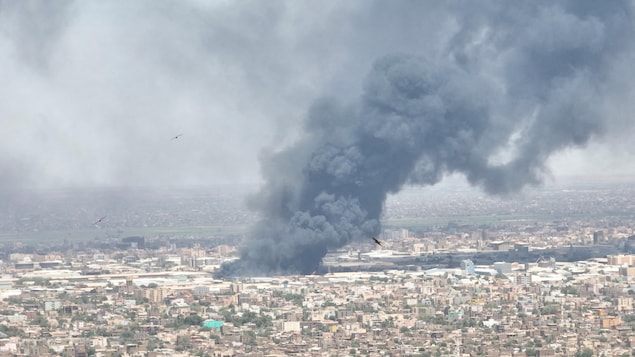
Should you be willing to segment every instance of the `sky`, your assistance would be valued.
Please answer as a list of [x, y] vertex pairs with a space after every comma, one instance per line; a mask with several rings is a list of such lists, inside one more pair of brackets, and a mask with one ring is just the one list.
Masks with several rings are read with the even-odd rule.
[[196, 0], [0, 0], [0, 158], [0, 204], [10, 205], [12, 191], [20, 195], [24, 188], [142, 187], [174, 187], [240, 183], [261, 185], [246, 203], [263, 218], [251, 228], [235, 263], [225, 265], [220, 274], [311, 272], [318, 269], [327, 251], [380, 233], [385, 200], [408, 185], [437, 187], [451, 178], [493, 195], [505, 195], [582, 176], [635, 177], [635, 150], [632, 145], [635, 78], [635, 12], [632, 1], [562, 0], [389, 1], [377, 0], [326, 1]]
[[[504, 72], [534, 65], [515, 58], [515, 66], [507, 66], [520, 47], [506, 42], [505, 34], [520, 31], [530, 50], [533, 41], [555, 49], [589, 42], [615, 60], [597, 85], [602, 97], [594, 108], [607, 124], [579, 142], [548, 150], [540, 177], [549, 182], [577, 175], [635, 175], [632, 128], [633, 54], [630, 33], [620, 38], [589, 15], [581, 20], [560, 13], [547, 2], [537, 8], [522, 1], [511, 11], [504, 1], [445, 2], [429, 1], [206, 1], [199, 0], [73, 1], [64, 0], [0, 1], [0, 125], [4, 137], [0, 144], [0, 185], [5, 189], [23, 187], [160, 186], [208, 185], [222, 183], [259, 183], [271, 175], [262, 161], [302, 139], [310, 110], [325, 97], [344, 103], [356, 102], [364, 93], [364, 82], [379, 58], [396, 53], [431, 58], [437, 61], [471, 59], [464, 67], [478, 68], [478, 79], [492, 87], [505, 85], [500, 78], [531, 81], [523, 76]], [[533, 107], [520, 104], [517, 110], [504, 110], [505, 114], [531, 118]], [[515, 153], [512, 144], [497, 151], [502, 159]], [[592, 86], [582, 85], [580, 95], [594, 99], [597, 93], [585, 91]], [[491, 22], [499, 10], [510, 23]], [[573, 54], [568, 65], [584, 70]], [[554, 63], [535, 61], [548, 72]], [[558, 18], [544, 25], [531, 20]], [[627, 49], [616, 52], [611, 45]], [[590, 14], [604, 10], [592, 8]]]

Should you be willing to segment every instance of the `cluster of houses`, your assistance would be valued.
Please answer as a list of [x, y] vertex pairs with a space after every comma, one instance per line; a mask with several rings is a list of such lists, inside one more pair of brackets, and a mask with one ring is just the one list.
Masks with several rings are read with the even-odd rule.
[[87, 274], [59, 267], [21, 271], [6, 269], [0, 284], [0, 356], [337, 356], [354, 355], [377, 356], [545, 356], [568, 355], [627, 356], [635, 350], [635, 320], [632, 283], [635, 272], [633, 256], [612, 256], [604, 259], [571, 263], [556, 262], [550, 259], [530, 264], [500, 263], [485, 267], [463, 261], [460, 268], [407, 271], [359, 272], [320, 275], [249, 278], [228, 281], [214, 279], [210, 273], [185, 266], [167, 271], [121, 270], [121, 266], [101, 266], [108, 274]]

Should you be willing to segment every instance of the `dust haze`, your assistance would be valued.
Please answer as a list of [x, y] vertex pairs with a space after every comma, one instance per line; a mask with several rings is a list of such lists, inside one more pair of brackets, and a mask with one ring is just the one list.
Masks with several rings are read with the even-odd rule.
[[503, 196], [566, 174], [583, 173], [599, 166], [608, 171], [631, 173], [632, 148], [623, 144], [632, 134], [633, 54], [633, 4], [629, 1], [528, 1], [418, 2], [346, 1], [302, 2], [280, 1], [149, 1], [119, 2], [45, 0], [37, 1], [0, 1], [0, 75], [2, 79], [0, 117], [4, 135], [0, 145], [0, 187], [10, 194], [22, 188], [180, 186], [226, 183], [260, 183], [261, 191], [250, 199], [249, 205], [264, 218], [255, 226], [237, 264], [224, 268], [227, 274], [310, 272], [318, 267], [326, 251], [378, 233], [386, 195], [397, 192], [405, 185], [434, 185], [449, 175], [463, 175], [476, 189]]

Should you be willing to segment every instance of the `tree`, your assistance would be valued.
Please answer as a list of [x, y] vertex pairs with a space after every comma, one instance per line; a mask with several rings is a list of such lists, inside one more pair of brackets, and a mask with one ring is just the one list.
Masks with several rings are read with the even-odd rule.
[[579, 350], [575, 353], [575, 357], [592, 357], [593, 355], [593, 350], [589, 348], [585, 347], [584, 349], [580, 350]]
[[37, 325], [45, 328], [49, 327], [49, 323], [47, 318], [42, 315], [38, 315], [31, 321], [31, 325]]
[[10, 326], [8, 326], [0, 324], [0, 332], [4, 333], [10, 337], [15, 337], [15, 336], [19, 337], [23, 337], [24, 335], [24, 331], [16, 327]]
[[546, 315], [556, 314], [559, 313], [560, 305], [556, 303], [550, 303], [548, 304], [547, 304], [540, 310], [541, 314]]
[[202, 321], [203, 323], [203, 318], [197, 315], [191, 315], [186, 317], [185, 317], [183, 321], [184, 324], [192, 326], [196, 326], [201, 325]]
[[248, 330], [250, 331], [246, 331], [245, 335], [242, 336], [245, 338], [244, 345], [256, 346], [256, 335], [254, 331]]
[[210, 339], [213, 339], [218, 346], [221, 342], [221, 340], [220, 336], [217, 335], [213, 333], [210, 333]]
[[148, 351], [152, 351], [158, 348], [163, 348], [164, 346], [164, 342], [161, 340], [155, 337], [151, 337], [148, 342], [147, 345], [147, 349]]
[[175, 350], [181, 352], [181, 351], [185, 351], [191, 348], [192, 346], [191, 340], [189, 336], [178, 336], [177, 339], [176, 343]]

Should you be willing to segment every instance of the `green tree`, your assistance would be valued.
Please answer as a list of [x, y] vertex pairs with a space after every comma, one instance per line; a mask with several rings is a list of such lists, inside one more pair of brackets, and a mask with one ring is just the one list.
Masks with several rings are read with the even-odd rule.
[[245, 339], [244, 343], [247, 345], [254, 346], [256, 346], [256, 335], [254, 331], [249, 330], [244, 334]]
[[579, 350], [575, 353], [575, 357], [592, 357], [593, 355], [593, 350], [589, 348], [586, 347], [581, 350]]
[[192, 348], [192, 344], [191, 340], [189, 336], [178, 336], [177, 339], [176, 343], [175, 350], [180, 352], [188, 350]]
[[198, 326], [202, 324], [203, 320], [203, 318], [197, 315], [191, 315], [189, 316], [188, 316], [183, 319], [183, 323], [187, 325], [194, 326]]
[[37, 325], [45, 328], [49, 327], [49, 323], [47, 318], [42, 315], [37, 315], [31, 322], [30, 324], [33, 325]]
[[220, 336], [217, 335], [213, 333], [210, 333], [210, 339], [213, 339], [217, 345], [219, 345], [221, 344], [221, 340]]
[[560, 305], [556, 303], [550, 303], [548, 304], [544, 305], [540, 312], [544, 315], [548, 315], [555, 314], [559, 313], [560, 307]]
[[0, 332], [4, 333], [10, 337], [22, 337], [24, 336], [24, 332], [20, 329], [16, 327], [10, 326], [8, 326], [0, 324]]

